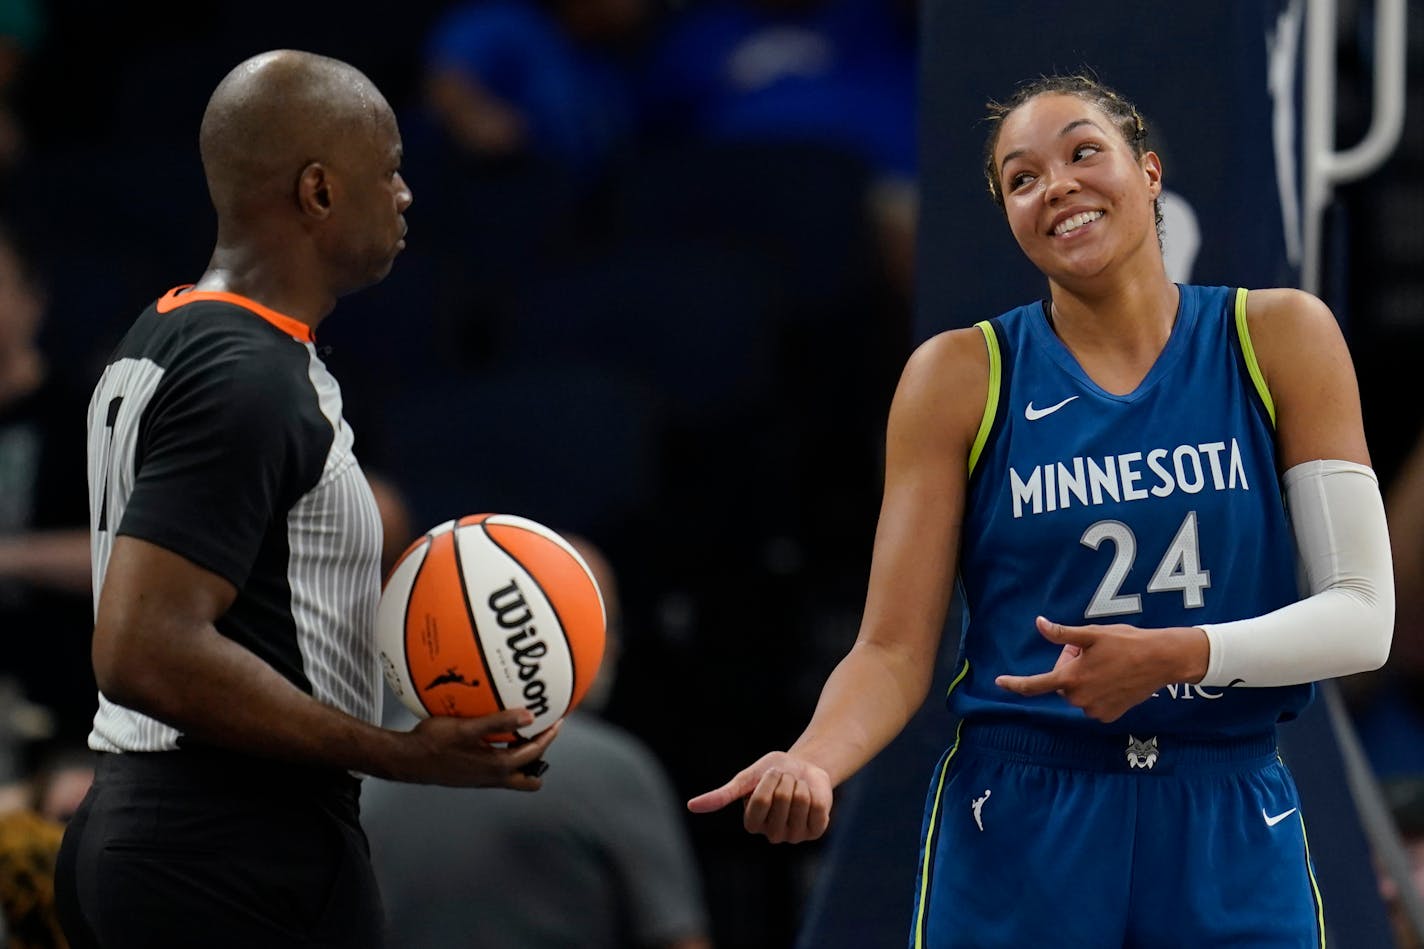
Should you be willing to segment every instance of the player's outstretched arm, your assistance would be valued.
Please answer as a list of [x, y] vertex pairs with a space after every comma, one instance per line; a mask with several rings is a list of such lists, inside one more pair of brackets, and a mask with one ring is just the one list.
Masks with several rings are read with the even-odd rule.
[[98, 606], [92, 651], [98, 687], [109, 700], [148, 715], [200, 740], [249, 754], [346, 769], [394, 780], [460, 786], [493, 786], [535, 791], [542, 783], [519, 770], [539, 758], [557, 733], [557, 725], [527, 744], [506, 748], [490, 746], [485, 736], [507, 733], [532, 721], [531, 712], [513, 709], [477, 719], [430, 719], [406, 734], [379, 728], [313, 699], [248, 650], [219, 633], [213, 624], [235, 600], [236, 590], [227, 580], [160, 546], [128, 536], [118, 536], [114, 544]]
[[833, 788], [853, 774], [893, 739], [925, 701], [953, 584], [968, 475], [969, 451], [983, 415], [988, 385], [988, 362], [983, 334], [976, 328], [942, 334], [924, 343], [907, 363], [892, 405], [887, 430], [885, 487], [876, 535], [864, 616], [855, 644], [830, 675], [808, 726], [789, 750], [767, 754], [723, 786], [688, 801], [691, 811], [708, 812], [745, 799], [744, 826], [776, 842], [815, 839], [827, 829]]

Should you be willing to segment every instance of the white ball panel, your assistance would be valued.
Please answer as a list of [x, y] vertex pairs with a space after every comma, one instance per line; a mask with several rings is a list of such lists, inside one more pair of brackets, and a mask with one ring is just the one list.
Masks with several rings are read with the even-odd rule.
[[537, 584], [518, 562], [494, 543], [479, 524], [460, 527], [455, 533], [471, 611], [489, 668], [491, 682], [504, 708], [529, 707], [535, 714], [534, 722], [518, 732], [530, 738], [553, 724], [566, 713], [573, 694], [573, 662], [567, 642], [555, 612]]
[[428, 537], [407, 553], [393, 570], [380, 596], [375, 617], [375, 637], [380, 663], [390, 688], [404, 706], [421, 718], [429, 716], [416, 694], [407, 665], [405, 647], [405, 626], [408, 600], [416, 578], [430, 549]]

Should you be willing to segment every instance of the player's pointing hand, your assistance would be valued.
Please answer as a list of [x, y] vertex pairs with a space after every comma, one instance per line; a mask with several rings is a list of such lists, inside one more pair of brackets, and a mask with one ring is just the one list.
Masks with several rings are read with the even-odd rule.
[[737, 800], [745, 798], [744, 825], [748, 832], [764, 834], [772, 843], [796, 843], [819, 838], [828, 827], [832, 796], [831, 781], [824, 769], [780, 751], [767, 754], [722, 786], [693, 798], [687, 804], [693, 813], [708, 813], [720, 809]]
[[1063, 684], [1072, 679], [1071, 663], [1081, 657], [1084, 647], [1092, 644], [1094, 632], [1093, 627], [1067, 627], [1050, 621], [1041, 616], [1036, 619], [1036, 625], [1041, 635], [1052, 642], [1062, 643], [1063, 647], [1051, 671], [1034, 675], [1000, 675], [996, 680], [997, 685], [1021, 695], [1034, 696], [1062, 690]]
[[1024, 696], [1041, 696], [1055, 691], [1092, 718], [1108, 723], [1115, 720], [1163, 686], [1175, 682], [1197, 682], [1205, 673], [1208, 648], [1204, 631], [1193, 627], [1145, 629], [1125, 624], [1066, 626], [1040, 616], [1036, 620], [1037, 631], [1046, 639], [1063, 646], [1051, 671], [1032, 675], [1001, 675], [994, 680], [1000, 687]]

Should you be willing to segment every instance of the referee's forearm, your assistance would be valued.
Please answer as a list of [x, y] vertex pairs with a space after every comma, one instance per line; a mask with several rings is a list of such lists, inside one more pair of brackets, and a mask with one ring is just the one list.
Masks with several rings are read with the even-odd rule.
[[209, 626], [205, 629], [169, 630], [148, 645], [164, 644], [157, 648], [134, 649], [128, 656], [106, 665], [98, 685], [107, 698], [168, 725], [196, 740], [254, 755], [377, 774], [386, 771], [395, 735], [312, 698], [251, 652]]

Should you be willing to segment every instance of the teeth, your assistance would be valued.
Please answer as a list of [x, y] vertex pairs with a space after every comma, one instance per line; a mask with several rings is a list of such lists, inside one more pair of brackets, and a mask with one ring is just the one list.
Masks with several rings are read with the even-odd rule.
[[1054, 228], [1053, 232], [1054, 236], [1062, 236], [1102, 217], [1104, 212], [1100, 211], [1082, 212], [1067, 219]]

